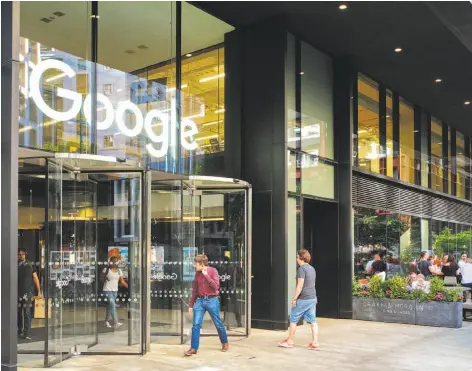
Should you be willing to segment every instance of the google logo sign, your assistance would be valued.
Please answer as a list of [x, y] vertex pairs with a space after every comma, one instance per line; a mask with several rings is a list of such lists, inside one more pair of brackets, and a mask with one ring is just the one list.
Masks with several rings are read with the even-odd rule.
[[[97, 93], [97, 102], [102, 104], [105, 110], [105, 118], [101, 121], [97, 121], [97, 130], [107, 130], [115, 121], [120, 132], [127, 137], [136, 137], [144, 130], [152, 143], [147, 144], [146, 148], [153, 157], [162, 157], [167, 153], [169, 145], [176, 145], [176, 123], [175, 100], [171, 102], [172, 109], [170, 115], [159, 110], [155, 109], [148, 111], [144, 116], [137, 105], [128, 100], [117, 103], [115, 108], [109, 99], [101, 93]], [[82, 109], [88, 123], [92, 122], [92, 97], [89, 93], [82, 102], [82, 94], [57, 86], [56, 96], [73, 101], [71, 106], [66, 112], [57, 111], [49, 106], [44, 100], [41, 94], [41, 79], [46, 70], [53, 69], [61, 71], [63, 75], [72, 78], [76, 76], [75, 71], [67, 64], [59, 60], [49, 59], [37, 64], [30, 74], [30, 95], [40, 111], [54, 120], [63, 121], [74, 119]], [[198, 133], [198, 128], [192, 120], [183, 118], [181, 122], [180, 142], [182, 147], [187, 150], [194, 150], [198, 148], [197, 142], [191, 139]], [[125, 112], [129, 112], [135, 115], [135, 124], [133, 128], [129, 128], [125, 122]], [[160, 135], [155, 134], [152, 128], [155, 121], [160, 121], [162, 125], [162, 131]], [[155, 144], [160, 144], [160, 148], [155, 148]]]

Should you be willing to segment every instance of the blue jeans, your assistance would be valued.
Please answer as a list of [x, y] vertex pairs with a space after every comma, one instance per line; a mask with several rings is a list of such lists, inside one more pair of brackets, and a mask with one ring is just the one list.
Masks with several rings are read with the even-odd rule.
[[107, 305], [105, 321], [109, 321], [110, 317], [116, 322], [118, 322], [118, 318], [116, 308], [116, 300], [118, 292], [116, 291], [104, 291], [104, 293], [107, 299], [108, 305]]
[[200, 336], [200, 332], [205, 312], [209, 313], [218, 333], [221, 344], [227, 344], [228, 340], [226, 330], [224, 325], [220, 317], [220, 303], [218, 297], [213, 297], [211, 298], [197, 298], [193, 310], [193, 322], [191, 342], [191, 348], [198, 350], [199, 348]]
[[29, 335], [32, 321], [33, 295], [32, 293], [28, 293], [23, 296], [18, 298], [18, 305], [17, 322], [18, 334]]

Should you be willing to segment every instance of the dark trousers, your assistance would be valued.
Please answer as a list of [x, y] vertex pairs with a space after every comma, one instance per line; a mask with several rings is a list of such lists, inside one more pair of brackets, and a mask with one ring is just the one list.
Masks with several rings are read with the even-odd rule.
[[18, 312], [17, 316], [18, 320], [17, 324], [18, 328], [18, 333], [25, 335], [30, 334], [33, 311], [32, 312], [33, 307], [33, 303], [32, 299], [34, 294], [30, 293], [18, 298]]

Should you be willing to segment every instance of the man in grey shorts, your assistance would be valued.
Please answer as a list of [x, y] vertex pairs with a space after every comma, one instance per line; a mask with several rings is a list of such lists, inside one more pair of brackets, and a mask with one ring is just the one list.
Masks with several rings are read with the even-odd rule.
[[278, 344], [280, 347], [293, 348], [295, 343], [293, 341], [299, 320], [303, 317], [307, 323], [310, 323], [312, 332], [312, 341], [308, 346], [308, 350], [318, 350], [319, 348], [317, 337], [318, 337], [318, 327], [316, 321], [316, 309], [317, 299], [315, 283], [316, 283], [316, 271], [309, 263], [311, 260], [311, 255], [307, 250], [301, 249], [297, 255], [297, 263], [299, 266], [297, 272], [297, 285], [294, 297], [292, 301], [292, 307], [290, 315], [290, 325], [288, 338]]

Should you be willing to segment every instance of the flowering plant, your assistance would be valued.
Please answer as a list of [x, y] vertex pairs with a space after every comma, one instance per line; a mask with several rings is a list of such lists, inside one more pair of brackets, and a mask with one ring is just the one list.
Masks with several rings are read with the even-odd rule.
[[463, 300], [463, 295], [458, 287], [450, 288], [445, 288], [443, 280], [439, 277], [434, 277], [429, 280], [429, 294], [419, 289], [408, 291], [407, 277], [395, 276], [383, 282], [380, 277], [374, 275], [366, 284], [363, 282], [361, 283], [354, 278], [353, 280], [352, 293], [353, 297], [401, 299], [424, 301], [455, 302], [459, 302]]

